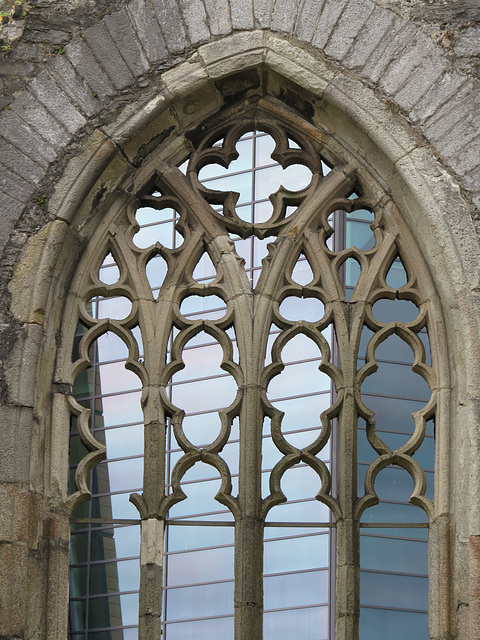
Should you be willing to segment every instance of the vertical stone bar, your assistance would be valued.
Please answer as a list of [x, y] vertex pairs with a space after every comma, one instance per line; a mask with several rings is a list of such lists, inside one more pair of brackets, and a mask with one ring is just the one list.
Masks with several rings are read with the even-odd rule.
[[150, 518], [142, 521], [141, 530], [140, 571], [139, 629], [139, 640], [148, 640], [159, 639], [161, 635], [161, 625], [163, 578], [164, 521], [154, 518]]
[[234, 598], [235, 618], [235, 640], [261, 640], [263, 620], [263, 522], [261, 518], [261, 454], [263, 415], [261, 408], [259, 387], [247, 387], [244, 391], [243, 406], [240, 416], [240, 449], [239, 500], [241, 508], [241, 519], [236, 523], [235, 558], [235, 594]]
[[354, 509], [357, 496], [357, 485], [356, 481], [357, 469], [357, 440], [356, 436], [357, 416], [352, 388], [347, 382], [349, 371], [345, 369], [346, 389], [344, 403], [339, 418], [338, 459], [338, 497], [342, 511], [343, 517], [337, 524], [336, 627], [336, 640], [351, 640], [358, 638], [359, 626], [360, 579], [359, 558], [359, 523], [354, 520]]

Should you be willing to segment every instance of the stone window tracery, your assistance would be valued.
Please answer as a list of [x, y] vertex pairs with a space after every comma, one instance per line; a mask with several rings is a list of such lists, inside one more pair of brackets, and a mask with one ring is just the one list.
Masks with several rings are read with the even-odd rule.
[[201, 635], [239, 640], [305, 637], [314, 640], [396, 638], [408, 624], [411, 638], [427, 638], [427, 526], [433, 515], [434, 423], [436, 404], [435, 346], [439, 338], [431, 320], [435, 305], [432, 284], [411, 235], [385, 189], [320, 130], [260, 109], [249, 114], [232, 114], [191, 134], [191, 154], [175, 163], [156, 158], [134, 186], [134, 197], [119, 201], [80, 266], [69, 303], [78, 324], [64, 332], [74, 351], [63, 369], [64, 381], [72, 384], [71, 503], [73, 507], [70, 640], [158, 638], [176, 640]]

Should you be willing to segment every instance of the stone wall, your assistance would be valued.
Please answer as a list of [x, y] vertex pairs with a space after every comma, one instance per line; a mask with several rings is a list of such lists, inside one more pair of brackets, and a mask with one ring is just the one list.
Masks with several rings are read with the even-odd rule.
[[330, 104], [341, 122], [351, 122], [358, 134], [358, 154], [379, 150], [377, 160], [392, 168], [384, 178], [405, 210], [440, 287], [450, 339], [453, 378], [452, 439], [447, 477], [452, 484], [451, 526], [455, 578], [450, 603], [441, 605], [459, 611], [434, 638], [480, 638], [476, 538], [480, 522], [478, 453], [479, 379], [478, 231], [480, 224], [480, 129], [479, 94], [480, 12], [477, 2], [440, 2], [373, 0], [217, 0], [43, 1], [17, 3], [3, 0], [0, 135], [0, 231], [2, 307], [0, 311], [0, 505], [0, 558], [2, 575], [13, 576], [0, 585], [0, 638], [65, 637], [65, 560], [68, 549], [68, 514], [61, 503], [65, 453], [58, 459], [52, 453], [57, 442], [50, 418], [56, 388], [53, 372], [59, 327], [73, 256], [79, 256], [88, 241], [89, 224], [120, 183], [120, 178], [137, 170], [154, 146], [220, 101], [235, 99], [250, 89], [249, 69], [266, 67], [309, 92], [328, 121]]

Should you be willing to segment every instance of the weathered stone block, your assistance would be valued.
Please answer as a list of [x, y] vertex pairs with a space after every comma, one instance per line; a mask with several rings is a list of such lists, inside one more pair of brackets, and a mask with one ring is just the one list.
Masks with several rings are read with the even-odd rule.
[[85, 126], [87, 121], [71, 103], [46, 71], [42, 71], [30, 84], [29, 89], [48, 110], [71, 134], [75, 134], [80, 129]]
[[100, 101], [92, 95], [92, 90], [83, 78], [77, 74], [67, 57], [65, 55], [57, 56], [48, 66], [46, 70], [57, 84], [67, 95], [71, 100], [85, 115], [90, 116], [98, 112], [101, 107]]
[[480, 167], [477, 166], [470, 172], [463, 176], [462, 182], [464, 187], [468, 190], [477, 191], [479, 187], [480, 183]]
[[196, 90], [203, 84], [207, 82], [208, 78], [206, 71], [198, 62], [194, 63], [185, 62], [177, 67], [166, 72], [162, 76], [162, 80], [168, 92], [175, 96], [181, 96]]
[[189, 38], [192, 44], [197, 44], [208, 39], [210, 36], [210, 31], [206, 19], [205, 8], [201, 0], [179, 0], [180, 5], [187, 29]]
[[84, 34], [85, 39], [96, 58], [110, 79], [113, 85], [118, 89], [122, 89], [133, 83], [134, 77], [130, 70], [124, 61], [104, 22], [103, 21], [86, 30]]
[[363, 0], [358, 2], [350, 2], [338, 21], [329, 40], [325, 49], [325, 53], [337, 60], [342, 60], [347, 53], [356, 37], [365, 25], [369, 33], [371, 32], [370, 24], [366, 24], [375, 6], [371, 0]]
[[121, 56], [132, 73], [135, 77], [141, 76], [149, 70], [149, 64], [130, 21], [126, 10], [114, 12], [110, 15], [105, 16], [105, 24]]
[[43, 168], [47, 168], [52, 161], [56, 158], [56, 150], [45, 141], [11, 110], [4, 110], [0, 115], [0, 125], [2, 136], [13, 145], [24, 152], [29, 157], [36, 162]]
[[235, 29], [242, 30], [253, 29], [254, 27], [253, 9], [251, 0], [236, 0], [235, 2], [231, 2], [231, 12], [232, 28]]
[[110, 140], [100, 130], [95, 130], [85, 141], [81, 152], [71, 159], [57, 183], [53, 194], [49, 202], [49, 210], [55, 214], [57, 218], [64, 219], [70, 224], [76, 211], [88, 194], [98, 177], [115, 155], [117, 148], [114, 143]]
[[92, 98], [98, 95], [101, 100], [112, 95], [116, 91], [106, 73], [101, 69], [91, 51], [84, 42], [80, 41], [74, 41], [67, 46], [66, 51], [66, 55], [71, 62], [77, 73], [85, 79], [92, 92]]
[[459, 175], [463, 175], [476, 167], [480, 164], [480, 132], [478, 137], [471, 141], [466, 148], [462, 148], [449, 159], [449, 164]]
[[321, 96], [334, 76], [334, 74], [310, 55], [306, 52], [292, 45], [288, 41], [266, 37], [266, 43], [268, 45], [266, 60], [270, 67], [294, 82], [300, 84], [315, 95]]
[[2, 192], [6, 195], [10, 194], [14, 194], [19, 201], [24, 201], [28, 199], [35, 189], [35, 185], [18, 176], [13, 172], [6, 168], [2, 168], [0, 171], [0, 192]]
[[468, 82], [459, 90], [457, 94], [434, 114], [430, 119], [424, 129], [424, 133], [429, 140], [435, 142], [442, 138], [458, 123], [465, 119], [469, 115], [477, 110], [480, 97], [480, 91], [472, 82]]
[[432, 55], [427, 57], [412, 73], [400, 91], [395, 94], [395, 101], [398, 106], [409, 111], [419, 100], [438, 79], [443, 73], [447, 66], [447, 62], [445, 58], [437, 53], [433, 53]]
[[416, 30], [414, 26], [399, 18], [395, 17], [391, 26], [388, 32], [388, 37], [381, 39], [367, 60], [362, 69], [362, 75], [369, 78], [372, 82], [376, 82], [381, 78], [389, 64], [396, 59], [400, 59], [404, 48], [416, 36]]
[[415, 69], [420, 65], [427, 56], [433, 56], [435, 50], [435, 46], [430, 39], [417, 34], [414, 41], [402, 50], [401, 54], [397, 59], [393, 60], [379, 80], [380, 85], [387, 93], [392, 95], [396, 93], [411, 76]]
[[24, 204], [7, 195], [0, 193], [0, 209], [2, 212], [2, 223], [0, 226], [0, 250], [2, 250], [8, 241], [11, 233], [17, 221], [17, 220], [24, 208]]
[[466, 78], [458, 74], [449, 72], [442, 75], [436, 83], [431, 87], [410, 112], [410, 117], [417, 121], [424, 122], [433, 116], [441, 107], [452, 99], [459, 92], [463, 85], [467, 82]]
[[131, 20], [137, 32], [139, 40], [145, 52], [148, 59], [151, 63], [156, 63], [167, 58], [168, 54], [163, 36], [155, 14], [151, 5], [144, 0], [133, 0], [126, 6]]
[[243, 33], [233, 34], [228, 38], [202, 46], [198, 51], [200, 59], [203, 63], [210, 78], [214, 79], [255, 66], [263, 61], [264, 51], [263, 44], [263, 33], [259, 31], [248, 33]]
[[7, 167], [12, 171], [23, 178], [27, 181], [36, 184], [42, 179], [45, 174], [45, 172], [38, 164], [22, 153], [10, 144], [0, 139], [0, 156], [2, 164]]
[[43, 105], [36, 100], [33, 95], [28, 92], [24, 91], [18, 95], [16, 100], [12, 103], [11, 108], [19, 117], [36, 130], [38, 134], [42, 137], [55, 149], [60, 149], [68, 143], [70, 138], [64, 127], [47, 111]]
[[274, 31], [278, 31], [287, 33], [291, 32], [295, 23], [297, 9], [298, 7], [298, 0], [295, 3], [290, 0], [276, 0], [274, 7], [274, 10], [271, 27]]
[[462, 32], [456, 33], [454, 43], [454, 54], [457, 56], [467, 57], [480, 55], [480, 25], [475, 25]]
[[37, 383], [37, 368], [38, 358], [42, 343], [43, 327], [39, 324], [29, 324], [24, 326], [23, 332], [17, 341], [8, 359], [9, 377], [7, 381], [9, 393], [9, 401], [15, 404], [26, 407], [33, 407], [35, 402], [35, 398]]
[[179, 8], [175, 0], [152, 0], [153, 4], [161, 30], [164, 36], [165, 42], [168, 49], [171, 53], [178, 53], [185, 50], [187, 43], [187, 39], [181, 17]]
[[253, 0], [254, 17], [255, 23], [255, 27], [265, 29], [271, 26], [274, 3], [274, 0]]
[[349, 0], [326, 0], [317, 24], [316, 32], [312, 40], [312, 44], [316, 47], [320, 49], [324, 48], [334, 28], [348, 1]]
[[316, 31], [318, 20], [325, 0], [321, 3], [314, 3], [309, 0], [300, 0], [294, 32], [298, 38], [306, 42], [311, 42], [312, 39]]
[[360, 32], [353, 43], [348, 53], [343, 60], [344, 64], [350, 68], [361, 68], [365, 63], [378, 44], [382, 42], [394, 19], [394, 14], [376, 6], [368, 19], [368, 23], [364, 25]]
[[207, 25], [208, 23], [212, 35], [224, 35], [230, 33], [232, 29], [232, 26], [230, 14], [230, 8], [228, 0], [204, 0], [205, 7], [207, 15]]

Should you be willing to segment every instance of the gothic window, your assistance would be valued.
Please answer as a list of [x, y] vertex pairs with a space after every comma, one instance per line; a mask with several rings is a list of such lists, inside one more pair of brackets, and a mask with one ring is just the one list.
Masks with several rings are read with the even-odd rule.
[[240, 118], [233, 112], [191, 134], [189, 157], [155, 158], [112, 207], [78, 269], [69, 302], [75, 322], [63, 331], [73, 357], [62, 364], [63, 381], [71, 385], [71, 517], [70, 640], [229, 638], [237, 640], [351, 640], [404, 639], [427, 639], [427, 525], [434, 514], [433, 495], [436, 333], [431, 282], [414, 240], [386, 190], [319, 129], [259, 109]]

